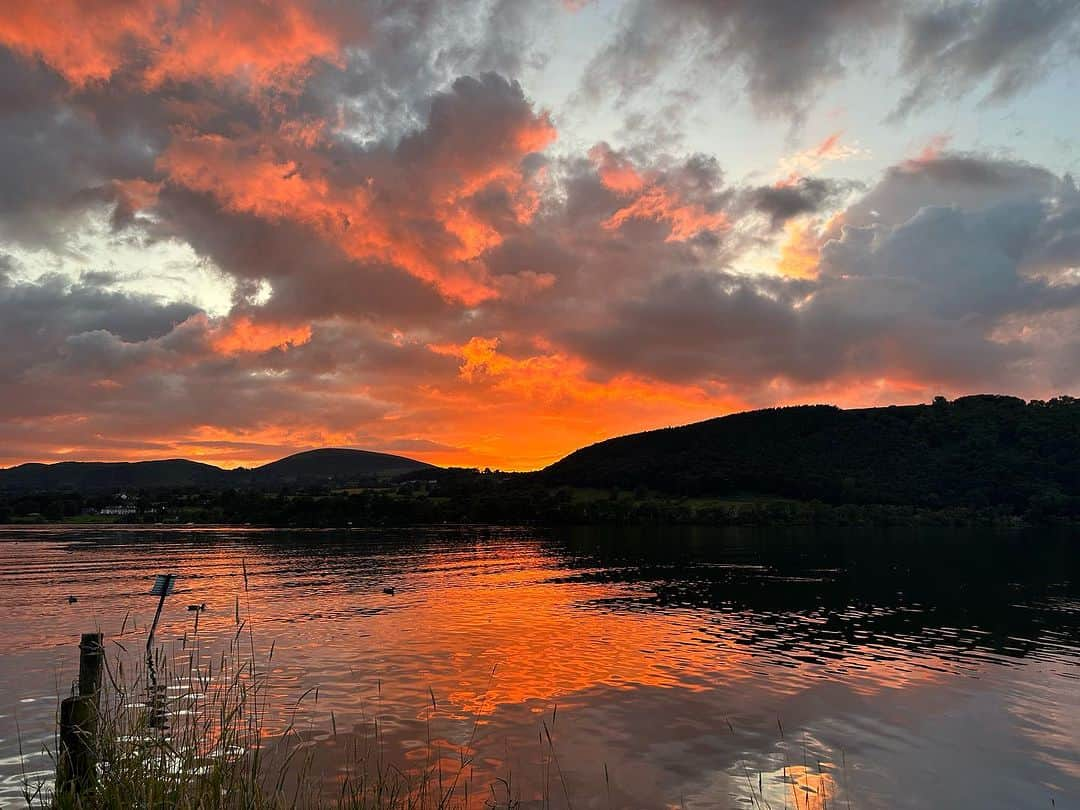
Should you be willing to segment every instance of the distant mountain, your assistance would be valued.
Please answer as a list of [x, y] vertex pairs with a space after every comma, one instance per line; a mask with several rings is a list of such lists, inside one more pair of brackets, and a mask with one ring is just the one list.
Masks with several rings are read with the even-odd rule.
[[134, 462], [62, 462], [50, 464], [29, 463], [6, 469], [0, 469], [0, 491], [44, 491], [65, 490], [82, 491], [139, 488], [162, 488], [195, 486], [204, 487], [227, 486], [228, 472], [212, 465], [181, 459]]
[[910, 504], [933, 507], [1006, 505], [1024, 509], [1040, 499], [1080, 499], [1080, 400], [1067, 397], [1029, 404], [1014, 397], [981, 395], [923, 405], [844, 410], [831, 406], [807, 406], [751, 411], [684, 426], [641, 433], [605, 441], [579, 450], [537, 474], [547, 484], [630, 489], [641, 487], [679, 495], [759, 494], [840, 503]]
[[248, 471], [251, 483], [261, 486], [324, 483], [328, 481], [339, 481], [391, 477], [439, 469], [433, 465], [401, 456], [359, 450], [328, 448], [299, 453]]
[[61, 462], [52, 464], [30, 463], [0, 470], [0, 491], [99, 491], [123, 489], [162, 489], [192, 487], [215, 489], [253, 487], [257, 488], [365, 481], [439, 469], [427, 463], [395, 455], [351, 449], [323, 449], [300, 453], [251, 469], [226, 470], [210, 465], [182, 459], [136, 462]]

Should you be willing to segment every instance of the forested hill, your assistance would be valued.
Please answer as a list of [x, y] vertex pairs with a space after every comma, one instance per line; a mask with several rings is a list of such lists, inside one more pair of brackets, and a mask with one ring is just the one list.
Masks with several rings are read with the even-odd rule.
[[538, 474], [549, 484], [630, 489], [641, 487], [679, 495], [759, 494], [840, 503], [906, 504], [931, 507], [1007, 505], [1022, 510], [1040, 501], [1077, 503], [1080, 498], [1080, 400], [1069, 397], [1027, 403], [1014, 397], [982, 395], [924, 405], [845, 410], [830, 406], [805, 406], [744, 412], [686, 426], [646, 432], [605, 441], [577, 451]]
[[30, 463], [0, 470], [0, 492], [61, 491], [87, 492], [123, 489], [159, 489], [200, 488], [204, 489], [296, 487], [317, 484], [345, 484], [427, 472], [438, 469], [430, 464], [401, 456], [360, 450], [327, 448], [295, 454], [256, 468], [226, 470], [210, 465], [182, 459], [136, 462], [63, 462], [51, 464]]

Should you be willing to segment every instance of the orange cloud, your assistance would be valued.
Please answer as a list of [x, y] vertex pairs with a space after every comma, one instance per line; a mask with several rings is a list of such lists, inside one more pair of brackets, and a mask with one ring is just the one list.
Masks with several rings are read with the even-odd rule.
[[261, 133], [235, 138], [190, 132], [178, 134], [156, 163], [171, 183], [214, 196], [226, 209], [272, 220], [287, 219], [304, 224], [357, 259], [394, 265], [436, 287], [445, 298], [471, 306], [500, 295], [500, 286], [490, 278], [479, 259], [504, 238], [496, 224], [476, 212], [471, 198], [485, 189], [497, 189], [508, 197], [513, 218], [520, 224], [529, 221], [539, 206], [538, 184], [543, 182], [544, 174], [526, 175], [520, 165], [525, 156], [549, 145], [556, 133], [546, 113], [535, 114], [523, 105], [497, 142], [497, 151], [461, 148], [467, 135], [450, 131], [447, 143], [420, 143], [417, 157], [381, 153], [369, 158], [370, 170], [365, 182], [342, 182], [340, 169], [323, 153], [310, 148], [313, 132]]
[[617, 154], [605, 143], [598, 143], [589, 152], [589, 158], [596, 164], [601, 181], [606, 187], [615, 192], [625, 194], [641, 190], [645, 186], [645, 181], [629, 160]]
[[244, 81], [254, 85], [293, 88], [307, 76], [314, 60], [339, 63], [344, 44], [362, 33], [359, 20], [315, 10], [314, 3], [277, 0], [208, 0], [192, 3], [181, 0], [55, 0], [47, 3], [8, 3], [0, 20], [0, 42], [29, 57], [39, 58], [77, 87], [108, 79], [125, 68], [136, 70], [145, 86], [155, 87], [167, 82], [199, 79]]
[[256, 323], [248, 316], [240, 316], [229, 319], [226, 324], [210, 333], [210, 344], [216, 352], [228, 355], [249, 352], [263, 352], [277, 348], [289, 348], [307, 343], [311, 339], [312, 331], [310, 325], [295, 327], [269, 323], [265, 324]]
[[700, 203], [683, 203], [678, 194], [656, 184], [647, 189], [631, 203], [617, 211], [602, 224], [605, 229], [616, 230], [630, 220], [639, 219], [665, 222], [672, 227], [666, 238], [667, 242], [684, 241], [703, 231], [725, 230], [730, 227], [729, 218], [721, 211], [708, 212]]
[[614, 151], [604, 142], [595, 145], [587, 154], [596, 166], [601, 183], [610, 190], [622, 196], [636, 195], [635, 199], [617, 211], [601, 224], [608, 230], [617, 230], [633, 219], [665, 222], [671, 226], [667, 242], [684, 241], [703, 231], [727, 229], [731, 225], [723, 211], [708, 211], [703, 204], [686, 202], [678, 192], [656, 177], [647, 179], [635, 168], [630, 160]]
[[908, 170], [918, 170], [925, 165], [938, 159], [952, 139], [952, 135], [948, 133], [939, 133], [930, 138], [915, 157], [904, 161], [901, 167]]
[[843, 131], [835, 131], [815, 145], [782, 158], [778, 164], [782, 177], [776, 183], [777, 187], [793, 185], [806, 175], [818, 171], [827, 162], [843, 160], [863, 155], [865, 151], [857, 145], [849, 145], [841, 142]]

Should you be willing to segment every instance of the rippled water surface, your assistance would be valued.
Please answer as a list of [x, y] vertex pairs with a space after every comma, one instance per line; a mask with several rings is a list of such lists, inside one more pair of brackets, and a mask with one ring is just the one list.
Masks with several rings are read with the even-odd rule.
[[[273, 645], [270, 724], [280, 723], [305, 690], [318, 686], [318, 701], [303, 700], [298, 713], [320, 766], [332, 780], [342, 733], [366, 734], [377, 720], [384, 748], [405, 767], [432, 741], [452, 754], [473, 735], [472, 803], [482, 807], [494, 779], [509, 777], [526, 805], [546, 793], [555, 807], [745, 807], [763, 799], [772, 807], [1080, 808], [1080, 539], [1069, 535], [935, 531], [530, 530], [457, 528], [339, 533], [208, 529], [148, 530], [84, 529], [0, 530], [0, 610], [5, 620], [0, 652], [0, 804], [18, 805], [22, 782], [49, 776], [55, 706], [76, 673], [78, 633], [100, 629], [109, 640], [138, 648], [156, 604], [146, 591], [155, 572], [179, 574], [178, 592], [167, 603], [157, 638], [175, 650], [194, 627], [188, 603], [207, 603], [198, 631], [208, 648], [233, 636], [238, 607], [249, 621], [260, 661]], [[559, 766], [545, 769], [544, 723], [551, 732]]]

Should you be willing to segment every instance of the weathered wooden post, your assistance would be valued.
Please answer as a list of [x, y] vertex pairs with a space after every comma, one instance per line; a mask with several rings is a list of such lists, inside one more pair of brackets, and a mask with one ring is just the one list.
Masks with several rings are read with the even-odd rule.
[[80, 661], [78, 687], [78, 691], [80, 695], [96, 697], [101, 688], [104, 659], [103, 633], [84, 633], [81, 637], [80, 646]]
[[56, 792], [58, 801], [77, 799], [94, 788], [96, 780], [99, 697], [104, 659], [103, 637], [102, 633], [84, 633], [81, 638], [79, 675], [75, 694], [62, 700], [60, 710], [60, 726]]

